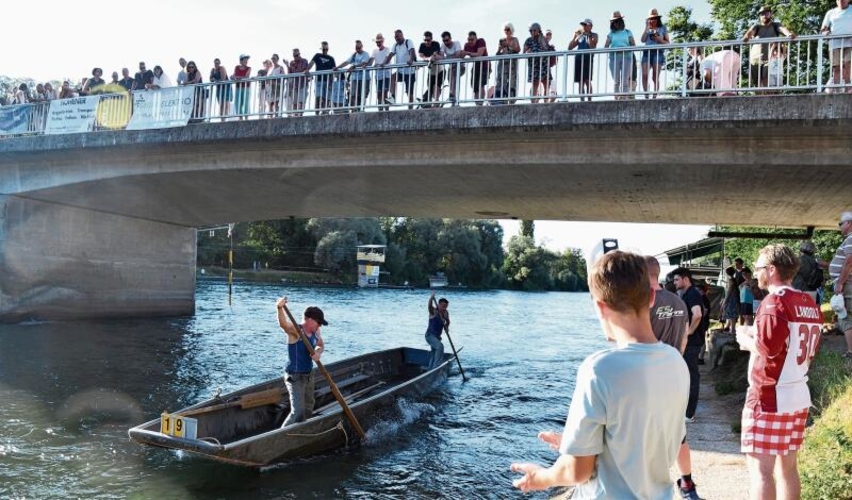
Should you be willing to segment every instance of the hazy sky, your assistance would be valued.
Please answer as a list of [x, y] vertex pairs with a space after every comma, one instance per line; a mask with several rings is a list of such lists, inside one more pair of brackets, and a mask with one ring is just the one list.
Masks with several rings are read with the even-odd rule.
[[[613, 1], [541, 0], [526, 2], [502, 0], [435, 0], [427, 3], [415, 2], [332, 0], [194, 0], [131, 2], [92, 0], [81, 2], [42, 0], [23, 10], [28, 15], [7, 17], [0, 32], [3, 54], [0, 58], [0, 75], [48, 80], [89, 76], [93, 67], [102, 67], [107, 80], [112, 71], [126, 67], [135, 72], [140, 61], [145, 61], [149, 69], [159, 64], [173, 80], [178, 70], [177, 59], [182, 56], [195, 60], [206, 79], [214, 58], [219, 57], [229, 70], [237, 64], [240, 53], [251, 54], [250, 66], [256, 71], [274, 51], [290, 60], [293, 47], [300, 47], [303, 57], [309, 58], [318, 50], [321, 39], [330, 42], [330, 54], [341, 60], [354, 52], [354, 39], [361, 39], [370, 52], [374, 46], [372, 40], [379, 31], [389, 40], [397, 27], [419, 45], [424, 29], [437, 34], [447, 29], [459, 41], [472, 29], [485, 39], [491, 52], [501, 34], [502, 22], [514, 23], [517, 35], [523, 42], [530, 22], [537, 22], [553, 30], [557, 48], [566, 49], [571, 34], [583, 18], [592, 18], [597, 33], [606, 34], [613, 10], [622, 10], [628, 29], [640, 31], [650, 8], [657, 8], [664, 16], [673, 6], [686, 3], [674, 0], [617, 2]], [[696, 20], [709, 21], [709, 4], [702, 0], [690, 3]]]
[[[639, 2], [540, 0], [528, 2], [501, 0], [437, 0], [430, 2], [388, 2], [341, 0], [195, 0], [128, 2], [94, 0], [75, 2], [43, 0], [25, 9], [28, 15], [8, 17], [0, 33], [0, 46], [5, 47], [0, 62], [0, 76], [29, 77], [41, 81], [71, 78], [77, 82], [95, 67], [102, 67], [106, 77], [125, 66], [135, 73], [140, 61], [145, 61], [149, 69], [159, 64], [174, 81], [180, 56], [196, 61], [206, 81], [214, 58], [219, 57], [230, 72], [243, 52], [251, 55], [250, 65], [255, 72], [274, 51], [289, 60], [294, 47], [300, 48], [303, 56], [310, 58], [324, 39], [330, 43], [330, 53], [340, 61], [352, 53], [355, 39], [361, 39], [369, 51], [376, 45], [371, 41], [379, 31], [389, 40], [398, 27], [419, 46], [425, 29], [437, 34], [448, 29], [458, 41], [472, 29], [485, 39], [492, 54], [504, 22], [513, 22], [518, 37], [523, 41], [530, 23], [539, 21], [545, 29], [553, 29], [556, 48], [566, 49], [570, 35], [584, 18], [592, 18], [596, 32], [605, 35], [614, 10], [621, 10], [628, 28], [639, 33], [650, 8], [656, 8], [665, 16], [672, 7], [686, 4], [675, 0]], [[620, 237], [622, 247], [654, 253], [696, 240], [706, 234], [707, 226], [678, 226], [556, 222], [538, 222], [536, 240], [557, 251], [570, 246], [585, 249], [602, 237]], [[689, 3], [696, 21], [710, 22], [709, 5], [703, 0]], [[518, 233], [517, 222], [504, 222], [507, 236]]]

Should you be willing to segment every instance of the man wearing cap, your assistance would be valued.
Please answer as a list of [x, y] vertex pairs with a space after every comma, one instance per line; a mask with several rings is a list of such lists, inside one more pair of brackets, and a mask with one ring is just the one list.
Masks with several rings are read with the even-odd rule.
[[[429, 356], [429, 360], [428, 369], [432, 369], [438, 366], [443, 362], [444, 352], [444, 347], [441, 338], [442, 332], [449, 329], [450, 319], [448, 309], [448, 300], [445, 298], [435, 301], [436, 292], [432, 291], [428, 304], [429, 320], [426, 333], [425, 338], [431, 349]], [[433, 304], [437, 304], [437, 309]]]
[[[313, 360], [319, 361], [324, 349], [324, 343], [320, 331], [321, 326], [327, 326], [328, 322], [324, 318], [324, 313], [319, 307], [313, 306], [306, 308], [303, 315], [304, 319], [302, 324], [298, 326], [289, 322], [284, 307], [287, 303], [287, 297], [283, 297], [278, 300], [276, 305], [279, 325], [287, 335], [288, 345], [288, 360], [285, 370], [285, 384], [289, 394], [290, 412], [281, 427], [304, 421], [312, 415], [315, 401], [314, 394]], [[310, 355], [300, 337], [299, 328], [303, 331], [310, 344], [314, 349], [314, 356]]]
[[[332, 79], [330, 74], [321, 74], [316, 77], [315, 82], [315, 108], [318, 114], [328, 114], [329, 101]], [[319, 71], [331, 71], [335, 69], [336, 63], [335, 59], [328, 54], [329, 48], [328, 42], [322, 40], [321, 45], [321, 52], [314, 55], [309, 64], [306, 71], [309, 71], [315, 67]]]
[[[574, 82], [578, 84], [578, 92], [581, 96], [581, 101], [586, 99], [582, 94], [592, 94], [591, 82], [593, 71], [593, 54], [581, 54], [574, 57]], [[592, 33], [593, 23], [591, 19], [587, 18], [580, 22], [581, 27], [575, 31], [572, 39], [569, 43], [568, 50], [576, 49], [581, 51], [595, 49], [598, 43], [598, 34], [593, 32]], [[591, 96], [587, 98], [591, 102]]]
[[792, 249], [782, 244], [772, 244], [761, 249], [754, 267], [760, 287], [770, 293], [763, 299], [754, 326], [739, 326], [736, 338], [740, 348], [750, 352], [748, 375], [749, 386], [742, 415], [741, 451], [746, 454], [746, 461], [750, 475], [750, 496], [752, 500], [792, 499], [801, 497], [801, 486], [797, 466], [797, 451], [801, 447], [811, 399], [807, 381], [807, 372], [821, 341], [822, 313], [810, 296], [792, 288], [791, 283], [799, 264], [797, 257]]
[[[832, 71], [832, 84], [846, 86], [847, 92], [852, 92], [850, 73], [852, 66], [852, 38], [845, 37], [829, 39], [830, 56]], [[824, 35], [852, 35], [852, 9], [849, 9], [849, 0], [836, 0], [837, 7], [829, 10], [823, 20], [820, 33]]]
[[[772, 44], [757, 44], [749, 45], [749, 57], [750, 65], [749, 84], [753, 86], [766, 87], [768, 83], [768, 67], [770, 56], [774, 51], [778, 57], [787, 50], [777, 42]], [[743, 39], [746, 42], [752, 39], [778, 38], [782, 36], [786, 36], [795, 39], [796, 35], [778, 22], [773, 21], [771, 6], [763, 6], [758, 10], [759, 21], [747, 31]]]
[[[845, 211], [840, 215], [839, 227], [844, 240], [838, 248], [829, 265], [829, 275], [834, 281], [834, 294], [843, 296], [847, 313], [852, 311], [852, 275], [852, 259], [848, 258], [852, 255], [852, 211]], [[847, 345], [847, 352], [843, 355], [848, 358], [852, 358], [852, 317], [847, 316], [838, 320], [837, 327], [844, 332]]]
[[512, 484], [525, 492], [553, 487], [577, 485], [572, 498], [654, 499], [673, 498], [670, 468], [676, 458], [686, 431], [683, 419], [689, 382], [688, 371], [677, 350], [658, 341], [652, 329], [649, 310], [656, 294], [650, 286], [647, 267], [642, 256], [611, 250], [594, 263], [588, 274], [588, 282], [594, 306], [606, 339], [615, 342], [612, 347], [592, 354], [578, 367], [574, 391], [563, 432], [539, 432], [539, 439], [561, 454], [549, 469], [530, 463], [513, 463], [510, 470], [525, 474]]
[[[388, 69], [375, 69], [377, 99], [380, 111], [385, 111], [389, 109], [388, 107], [383, 105], [387, 99], [391, 80], [391, 71]], [[379, 32], [374, 39], [376, 47], [371, 53], [371, 57], [367, 64], [368, 66], [381, 65], [388, 59], [391, 53], [390, 49], [384, 45], [384, 36]]]

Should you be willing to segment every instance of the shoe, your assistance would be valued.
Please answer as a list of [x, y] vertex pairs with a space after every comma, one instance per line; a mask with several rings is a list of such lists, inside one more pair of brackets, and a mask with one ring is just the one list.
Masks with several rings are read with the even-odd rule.
[[393, 96], [388, 96], [390, 97], [385, 98], [384, 103], [387, 104], [391, 105], [395, 104], [395, 100]]
[[677, 482], [682, 498], [688, 500], [701, 500], [697, 493], [696, 489], [696, 485], [693, 481], [687, 489], [681, 487], [682, 480], [678, 478]]
[[694, 416], [692, 417], [685, 417], [685, 422], [688, 423], [693, 423], [695, 422], [695, 418]]
[[852, 351], [847, 351], [841, 356], [844, 358], [848, 359], [852, 359]]

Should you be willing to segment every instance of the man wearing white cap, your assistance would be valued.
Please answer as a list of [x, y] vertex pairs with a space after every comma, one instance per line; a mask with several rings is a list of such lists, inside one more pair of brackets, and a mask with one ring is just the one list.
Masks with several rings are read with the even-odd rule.
[[[845, 211], [840, 215], [839, 227], [844, 240], [838, 248], [829, 266], [830, 277], [834, 280], [834, 295], [843, 295], [846, 311], [852, 311], [852, 275], [852, 259], [848, 258], [852, 253], [852, 211]], [[852, 358], [852, 319], [848, 315], [842, 319], [838, 319], [837, 326], [844, 333], [847, 345], [847, 352], [843, 355], [848, 358]]]

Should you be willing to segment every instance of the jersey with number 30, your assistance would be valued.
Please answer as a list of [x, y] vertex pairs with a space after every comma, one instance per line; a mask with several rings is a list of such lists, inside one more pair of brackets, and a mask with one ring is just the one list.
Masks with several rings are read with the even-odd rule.
[[756, 316], [756, 353], [752, 353], [749, 365], [749, 387], [746, 404], [753, 409], [759, 405], [761, 411], [771, 413], [790, 413], [810, 407], [811, 401], [807, 381], [807, 372], [821, 340], [822, 313], [814, 300], [807, 294], [789, 287], [783, 287], [763, 299]]

